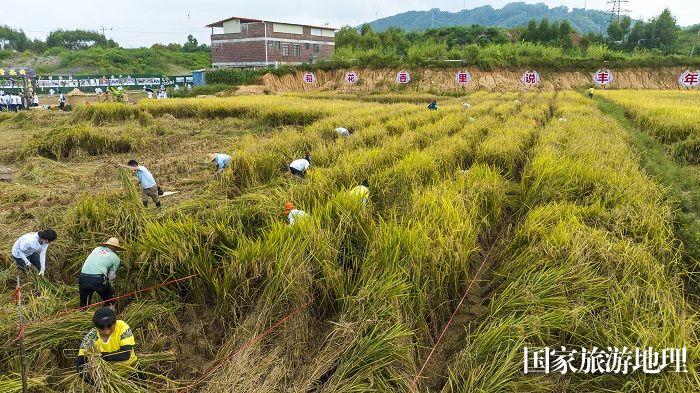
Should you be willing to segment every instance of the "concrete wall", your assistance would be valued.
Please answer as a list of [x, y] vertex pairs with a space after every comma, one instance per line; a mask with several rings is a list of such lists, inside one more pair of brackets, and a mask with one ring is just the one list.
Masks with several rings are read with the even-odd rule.
[[223, 27], [224, 31], [225, 34], [236, 33], [240, 33], [241, 31], [241, 25], [240, 20], [236, 19], [228, 21], [227, 21], [223, 23]]

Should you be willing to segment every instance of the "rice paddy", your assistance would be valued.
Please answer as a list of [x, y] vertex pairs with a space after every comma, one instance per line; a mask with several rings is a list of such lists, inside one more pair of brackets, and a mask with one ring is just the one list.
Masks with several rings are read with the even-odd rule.
[[[674, 206], [664, 187], [641, 167], [626, 130], [614, 119], [602, 113], [596, 103], [575, 92], [474, 93], [467, 97], [442, 97], [437, 111], [427, 111], [428, 97], [408, 94], [357, 97], [313, 94], [147, 101], [134, 105], [95, 104], [68, 115], [36, 112], [0, 117], [0, 161], [15, 169], [13, 183], [0, 183], [0, 243], [5, 251], [0, 257], [0, 392], [21, 391], [16, 307], [11, 300], [17, 270], [8, 252], [17, 236], [52, 225], [59, 239], [49, 247], [46, 278], [29, 275], [22, 284], [29, 384], [33, 392], [89, 392], [74, 371], [78, 345], [91, 325], [92, 311], [58, 314], [78, 306], [76, 279], [83, 261], [96, 244], [116, 235], [126, 246], [114, 286], [118, 296], [193, 274], [193, 278], [117, 300], [117, 313], [133, 328], [145, 378], [129, 379], [130, 372], [91, 357], [89, 369], [101, 392], [549, 392], [553, 391], [690, 392], [700, 387], [697, 305], [689, 296], [688, 265], [674, 223]], [[687, 348], [687, 372], [631, 373], [523, 373], [524, 348], [545, 348]], [[628, 110], [630, 116], [667, 144], [685, 143], [698, 135], [692, 121], [677, 112], [643, 119], [633, 110], [637, 92], [606, 92]], [[163, 208], [142, 207], [133, 178], [116, 167], [133, 158], [148, 167], [165, 190], [180, 192], [163, 200]], [[306, 179], [292, 178], [286, 165], [308, 153], [312, 159]], [[205, 157], [214, 151], [232, 155], [230, 166], [218, 177]], [[289, 226], [282, 205], [289, 200], [309, 215]], [[367, 178], [371, 196], [366, 206], [348, 191]], [[684, 96], [677, 92], [656, 93], [656, 106], [667, 107], [662, 94]], [[439, 336], [443, 337], [425, 370], [423, 364]], [[351, 137], [337, 137], [335, 127], [347, 127]], [[466, 300], [456, 315], [452, 315], [467, 287]], [[674, 155], [692, 162], [692, 153]]]

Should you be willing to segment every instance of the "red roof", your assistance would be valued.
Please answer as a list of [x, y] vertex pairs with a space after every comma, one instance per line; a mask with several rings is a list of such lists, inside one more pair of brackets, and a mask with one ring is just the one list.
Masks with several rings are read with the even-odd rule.
[[273, 23], [280, 23], [296, 25], [334, 30], [339, 30], [333, 27], [327, 26], [323, 26], [303, 24], [287, 22], [281, 22], [271, 21], [267, 20], [265, 21], [258, 19], [247, 18], [235, 16], [206, 25], [206, 27], [218, 27], [223, 28], [223, 23], [231, 20], [238, 19], [242, 23], [260, 22]]

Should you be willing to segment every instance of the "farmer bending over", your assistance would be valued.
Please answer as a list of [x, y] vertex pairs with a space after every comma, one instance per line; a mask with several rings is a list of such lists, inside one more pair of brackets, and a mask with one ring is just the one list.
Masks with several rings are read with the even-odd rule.
[[284, 212], [288, 219], [289, 225], [293, 225], [297, 220], [307, 215], [304, 211], [296, 209], [293, 203], [291, 202], [287, 202], [284, 206]]
[[292, 175], [297, 176], [303, 179], [305, 176], [306, 171], [310, 165], [310, 157], [307, 153], [303, 159], [297, 159], [291, 162], [289, 166], [290, 171]]
[[341, 127], [339, 127], [334, 130], [339, 136], [348, 137], [350, 136], [350, 132], [345, 128]]
[[39, 275], [43, 276], [45, 272], [46, 258], [46, 253], [49, 243], [56, 240], [57, 236], [56, 232], [50, 228], [42, 231], [27, 233], [17, 239], [12, 248], [12, 255], [16, 262], [19, 269], [24, 272], [32, 266], [39, 270]]
[[117, 238], [113, 237], [96, 247], [86, 259], [82, 267], [78, 282], [79, 284], [80, 307], [84, 307], [90, 304], [93, 292], [97, 292], [101, 299], [111, 306], [115, 302], [109, 301], [113, 296], [113, 290], [110, 282], [116, 278], [116, 272], [120, 265], [120, 259], [116, 252], [124, 250]]
[[364, 179], [361, 184], [351, 189], [349, 193], [352, 197], [360, 199], [363, 205], [366, 205], [369, 197], [368, 180]]
[[231, 160], [231, 156], [225, 154], [219, 153], [212, 153], [208, 155], [208, 162], [215, 162], [216, 166], [216, 170], [214, 176], [220, 174], [229, 164]]
[[156, 207], [160, 207], [161, 205], [159, 198], [157, 184], [151, 172], [144, 166], [139, 165], [137, 161], [132, 159], [128, 162], [126, 166], [119, 164], [119, 166], [133, 171], [138, 179], [142, 188], [141, 192], [142, 200], [144, 207], [148, 206], [149, 196], [155, 203]]
[[93, 316], [93, 323], [95, 327], [91, 329], [83, 339], [81, 344], [76, 363], [78, 374], [88, 383], [94, 386], [94, 382], [91, 377], [85, 370], [86, 362], [86, 357], [90, 351], [98, 352], [103, 360], [110, 362], [118, 362], [127, 366], [138, 367], [137, 362], [138, 360], [134, 352], [135, 342], [134, 336], [129, 326], [123, 320], [117, 320], [114, 311], [106, 306], [97, 310]]

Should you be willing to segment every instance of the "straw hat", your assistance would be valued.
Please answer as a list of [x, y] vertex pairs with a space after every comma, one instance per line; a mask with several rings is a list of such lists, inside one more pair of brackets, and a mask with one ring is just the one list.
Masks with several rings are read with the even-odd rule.
[[284, 209], [285, 214], [289, 214], [295, 207], [293, 203], [291, 202], [287, 202], [286, 204], [285, 202], [284, 208], [285, 210]]
[[120, 246], [118, 238], [112, 237], [105, 242], [101, 243], [101, 245], [106, 246], [111, 246], [119, 250], [124, 250], [125, 248], [121, 246]]
[[216, 159], [217, 154], [215, 153], [211, 153], [207, 155], [207, 159], [208, 158], [206, 162], [207, 162], [207, 163], [212, 161]]

